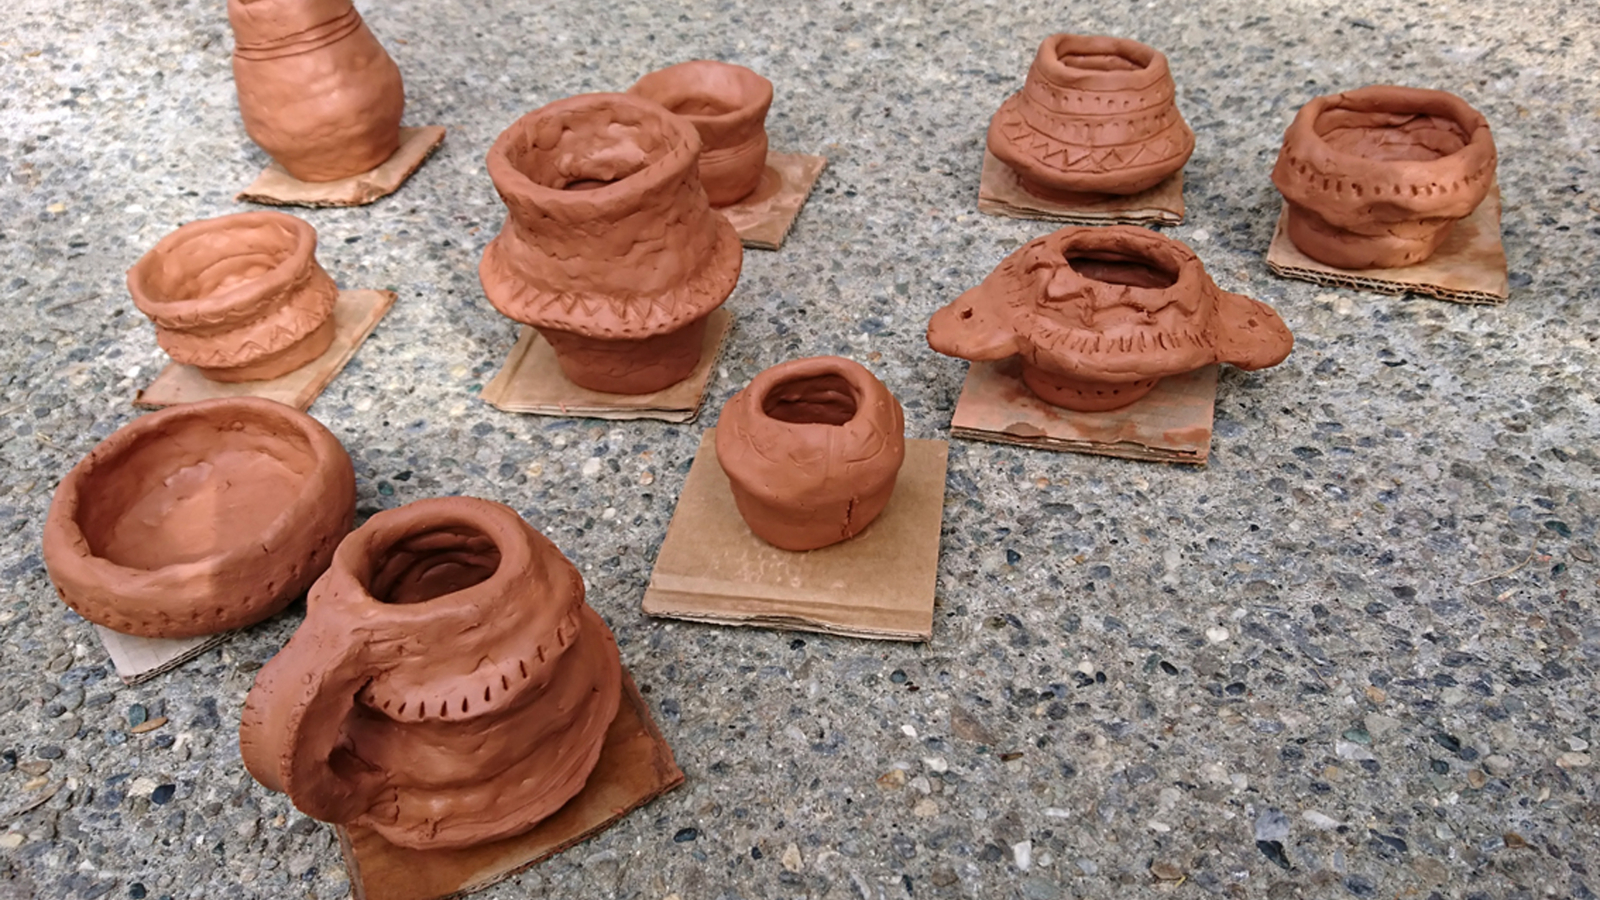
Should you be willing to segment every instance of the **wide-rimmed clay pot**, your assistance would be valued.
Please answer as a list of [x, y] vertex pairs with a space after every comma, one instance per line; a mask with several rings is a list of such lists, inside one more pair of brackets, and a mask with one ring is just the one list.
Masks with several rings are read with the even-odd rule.
[[290, 407], [264, 399], [240, 397], [178, 405], [137, 418], [98, 444], [57, 486], [43, 532], [44, 561], [62, 601], [87, 619], [116, 631], [151, 638], [188, 638], [252, 625], [282, 610], [326, 570], [336, 545], [352, 526], [356, 501], [351, 460], [335, 437], [316, 420]]
[[267, 788], [287, 794], [300, 811], [324, 821], [370, 827], [392, 844], [418, 849], [460, 848], [523, 833], [557, 810], [581, 790], [595, 765], [621, 696], [619, 651], [605, 622], [585, 603], [582, 577], [558, 549], [508, 506], [467, 496], [422, 500], [375, 515], [339, 545], [330, 569], [310, 590], [306, 619], [283, 650], [262, 668], [245, 703], [239, 746], [249, 772]]
[[1047, 403], [1074, 410], [1097, 411], [1123, 407], [1148, 393], [1161, 379], [1222, 361], [1249, 370], [1276, 365], [1289, 355], [1294, 338], [1270, 305], [1217, 288], [1190, 247], [1143, 227], [1115, 226], [1103, 228], [1069, 227], [1031, 241], [1005, 259], [983, 282], [934, 314], [928, 328], [928, 343], [938, 352], [975, 361], [1021, 357], [1023, 381]]
[[1285, 134], [1272, 179], [1289, 204], [1285, 230], [1297, 249], [1326, 265], [1348, 269], [1389, 268], [1418, 264], [1432, 255], [1447, 238], [1454, 223], [1470, 214], [1484, 199], [1494, 179], [1498, 157], [1486, 119], [1462, 99], [1448, 92], [1395, 86], [1373, 86], [1314, 99], [1301, 108]]
[[332, 181], [371, 171], [395, 153], [399, 144], [399, 128], [404, 106], [404, 87], [399, 69], [364, 23], [350, 0], [228, 0], [228, 16], [236, 39], [233, 66], [241, 115], [248, 135], [295, 178], [308, 182]]
[[128, 271], [127, 284], [137, 307], [155, 323], [158, 343], [175, 361], [197, 367], [208, 379], [223, 382], [266, 380], [284, 375], [323, 355], [336, 335], [333, 313], [339, 289], [315, 259], [316, 232], [309, 223], [284, 213], [265, 211], [234, 214], [190, 223], [165, 236]]
[[764, 370], [724, 405], [716, 430], [716, 452], [741, 515], [755, 534], [780, 549], [799, 551], [816, 549], [854, 537], [874, 521], [889, 502], [905, 453], [903, 408], [875, 375], [856, 362], [840, 357], [815, 357], [790, 361]]
[[628, 92], [654, 101], [693, 124], [703, 142], [698, 166], [701, 180], [712, 206], [728, 206], [745, 198], [759, 187], [766, 169], [768, 139], [764, 123], [774, 96], [772, 82], [748, 68], [717, 61], [695, 60], [648, 73], [631, 87]]
[[489, 301], [506, 316], [537, 328], [553, 347], [563, 372], [572, 382], [592, 390], [622, 394], [647, 394], [686, 379], [699, 363], [706, 317], [733, 292], [742, 266], [742, 244], [731, 224], [710, 206], [695, 165], [701, 143], [692, 125], [653, 102], [625, 94], [586, 94], [558, 101], [525, 115], [499, 136], [487, 155], [488, 171], [509, 212], [503, 230], [485, 247], [479, 277]]
[[1127, 39], [1062, 33], [1044, 39], [1031, 66], [1023, 90], [1004, 101], [991, 121], [987, 136], [988, 151], [1015, 171], [1024, 189], [1047, 200], [1069, 201], [1107, 194], [1126, 195], [1152, 188], [1182, 168], [1194, 150], [1194, 135], [1175, 105], [1175, 86], [1165, 55], [1152, 47]]

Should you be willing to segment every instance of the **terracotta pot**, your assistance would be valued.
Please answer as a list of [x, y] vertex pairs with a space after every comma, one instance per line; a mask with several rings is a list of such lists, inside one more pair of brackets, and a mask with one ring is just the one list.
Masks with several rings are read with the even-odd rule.
[[419, 850], [466, 847], [522, 833], [556, 811], [581, 790], [596, 763], [621, 695], [621, 666], [615, 640], [602, 619], [585, 603], [582, 577], [554, 545], [503, 504], [466, 497], [421, 500], [374, 516], [339, 545], [331, 567], [310, 591], [305, 621], [282, 651], [262, 668], [247, 699], [240, 729], [240, 750], [249, 772], [267, 788], [286, 793], [301, 812], [324, 821], [370, 827], [391, 843]]
[[1155, 186], [1182, 168], [1194, 150], [1195, 138], [1175, 105], [1175, 85], [1165, 56], [1156, 49], [1134, 41], [1110, 37], [1055, 34], [1043, 41], [1028, 73], [1023, 90], [1004, 101], [991, 121], [987, 137], [988, 151], [1016, 171], [1023, 188], [1046, 199], [1069, 201], [1089, 195], [1131, 195]]
[[236, 43], [232, 60], [240, 111], [248, 135], [295, 178], [308, 182], [332, 181], [371, 171], [394, 154], [399, 144], [399, 128], [404, 106], [404, 88], [399, 70], [348, 0], [228, 0], [228, 12]]
[[1432, 255], [1447, 238], [1454, 223], [1470, 214], [1484, 199], [1494, 179], [1498, 156], [1485, 118], [1458, 96], [1442, 91], [1389, 86], [1374, 86], [1314, 99], [1301, 108], [1286, 133], [1271, 179], [1288, 201], [1287, 235], [1303, 253], [1327, 265], [1348, 269], [1389, 268], [1418, 264]]
[[334, 308], [339, 289], [315, 260], [316, 232], [306, 221], [278, 212], [249, 212], [196, 221], [183, 226], [162, 239], [128, 271], [127, 284], [137, 307], [155, 323], [158, 343], [177, 362], [195, 366], [209, 379], [224, 382], [267, 380], [284, 375], [323, 355], [335, 336]]
[[628, 92], [654, 101], [693, 124], [703, 144], [698, 165], [701, 180], [712, 206], [729, 206], [752, 194], [759, 187], [766, 170], [768, 138], [763, 125], [773, 99], [772, 83], [748, 68], [716, 61], [698, 60], [675, 65], [644, 75]]
[[683, 380], [698, 366], [705, 318], [733, 292], [743, 263], [740, 238], [725, 218], [710, 207], [695, 166], [701, 142], [691, 126], [656, 103], [626, 94], [587, 94], [558, 101], [524, 116], [498, 137], [488, 154], [488, 171], [509, 212], [503, 230], [486, 246], [479, 275], [488, 300], [504, 315], [537, 328], [552, 343], [565, 376], [583, 388], [619, 394], [647, 394]]
[[851, 538], [871, 524], [888, 504], [905, 455], [904, 422], [901, 405], [879, 380], [858, 363], [839, 357], [817, 357], [790, 361], [765, 370], [723, 407], [716, 431], [716, 451], [740, 513], [756, 536], [782, 549], [796, 551], [816, 549]]
[[998, 360], [1020, 355], [1024, 382], [1042, 399], [1054, 405], [1085, 412], [1123, 407], [1148, 393], [1162, 378], [1223, 361], [1250, 371], [1279, 364], [1291, 350], [1294, 338], [1270, 305], [1218, 289], [1188, 246], [1142, 227], [1114, 226], [1102, 228], [1070, 227], [1031, 241], [1005, 259], [984, 281], [932, 316], [927, 341], [938, 352], [971, 360]]
[[62, 601], [87, 619], [116, 631], [151, 638], [187, 638], [249, 626], [274, 615], [302, 593], [327, 568], [337, 543], [352, 526], [355, 502], [354, 476], [349, 456], [326, 427], [296, 409], [263, 399], [242, 397], [210, 400], [172, 407], [137, 418], [96, 446], [58, 485], [43, 531], [44, 560]]

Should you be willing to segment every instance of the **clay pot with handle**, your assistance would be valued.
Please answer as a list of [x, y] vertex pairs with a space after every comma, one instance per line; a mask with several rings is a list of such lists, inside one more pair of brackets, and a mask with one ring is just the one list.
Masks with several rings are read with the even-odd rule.
[[392, 844], [418, 849], [462, 848], [526, 832], [580, 792], [597, 761], [621, 697], [621, 669], [616, 642], [603, 620], [585, 603], [582, 577], [560, 551], [507, 506], [466, 496], [418, 501], [374, 516], [338, 546], [332, 565], [308, 596], [306, 619], [285, 648], [261, 670], [247, 699], [240, 730], [240, 749], [250, 773], [267, 788], [286, 793], [300, 810], [323, 821], [368, 826]]
[[365, 24], [350, 0], [228, 0], [228, 15], [235, 37], [233, 67], [241, 115], [249, 136], [294, 177], [304, 182], [328, 182], [371, 171], [392, 156], [399, 146], [399, 129], [404, 107], [404, 87], [399, 69]]

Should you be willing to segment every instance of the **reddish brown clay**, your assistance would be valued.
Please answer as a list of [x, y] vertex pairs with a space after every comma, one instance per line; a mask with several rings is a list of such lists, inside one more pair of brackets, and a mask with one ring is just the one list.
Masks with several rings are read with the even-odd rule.
[[1023, 90], [1004, 101], [991, 121], [987, 138], [989, 152], [1015, 170], [1024, 189], [1047, 200], [1066, 202], [1107, 194], [1126, 195], [1150, 189], [1181, 169], [1194, 150], [1195, 138], [1175, 105], [1175, 84], [1163, 53], [1135, 41], [1111, 37], [1056, 34], [1043, 41], [1028, 73]]
[[128, 271], [127, 284], [137, 307], [155, 323], [158, 342], [175, 361], [195, 366], [211, 381], [236, 382], [272, 379], [291, 372], [324, 354], [335, 336], [334, 306], [338, 297], [338, 287], [315, 260], [316, 232], [307, 222], [280, 212], [248, 212], [191, 222], [163, 238]]
[[59, 482], [42, 534], [45, 564], [63, 602], [88, 619], [116, 631], [151, 638], [194, 637], [251, 625], [276, 613], [297, 597], [327, 568], [335, 547], [352, 525], [355, 502], [354, 475], [349, 457], [331, 433], [314, 419], [288, 406], [257, 398], [228, 398], [175, 406], [137, 418], [100, 443]]
[[928, 343], [938, 352], [971, 360], [998, 360], [1020, 354], [1024, 381], [1042, 400], [1080, 412], [1121, 408], [1145, 395], [1162, 378], [1222, 361], [1249, 370], [1278, 365], [1292, 349], [1292, 335], [1270, 305], [1218, 289], [1188, 246], [1141, 227], [1115, 226], [1103, 228], [1069, 227], [1029, 242], [1007, 258], [979, 285], [933, 315], [928, 330]]
[[596, 762], [621, 696], [621, 667], [615, 640], [603, 620], [585, 603], [581, 575], [554, 545], [505, 505], [464, 496], [420, 501], [375, 515], [339, 545], [331, 567], [310, 591], [306, 619], [285, 648], [261, 670], [245, 704], [240, 733], [240, 751], [251, 774], [268, 789], [287, 793], [298, 809], [319, 820], [370, 827], [392, 844], [419, 849], [462, 848], [522, 833], [553, 813], [582, 789]]
[[773, 86], [766, 78], [744, 67], [716, 61], [698, 60], [678, 64], [645, 75], [628, 92], [650, 99], [691, 122], [703, 143], [699, 160], [700, 177], [712, 206], [727, 206], [746, 198], [759, 187], [765, 173], [769, 138], [763, 125], [773, 99]]
[[399, 147], [399, 128], [404, 106], [404, 88], [399, 70], [348, 0], [228, 0], [228, 15], [236, 39], [233, 66], [241, 115], [249, 136], [293, 176], [308, 183], [332, 181], [368, 172], [387, 160]]
[[727, 298], [737, 283], [742, 263], [741, 241], [729, 221], [710, 207], [695, 166], [701, 143], [692, 126], [654, 102], [625, 94], [587, 94], [558, 101], [522, 117], [499, 137], [487, 155], [489, 173], [508, 210], [506, 224], [484, 251], [479, 276], [488, 299], [504, 315], [535, 327], [551, 343], [565, 376], [590, 390], [622, 394], [647, 394], [684, 380], [699, 363], [706, 317]]
[[1298, 250], [1326, 265], [1348, 269], [1391, 268], [1418, 264], [1432, 255], [1448, 236], [1455, 221], [1467, 216], [1483, 201], [1494, 179], [1498, 156], [1485, 118], [1458, 96], [1442, 91], [1390, 86], [1375, 86], [1316, 98], [1301, 108], [1287, 131], [1271, 178], [1288, 202], [1286, 232]]
[[841, 357], [817, 357], [790, 361], [765, 370], [724, 405], [716, 431], [716, 456], [728, 478], [737, 507], [754, 534], [784, 550], [800, 551], [816, 549], [854, 537], [878, 517], [890, 499], [905, 453], [903, 410], [897, 400], [879, 380], [858, 363]]

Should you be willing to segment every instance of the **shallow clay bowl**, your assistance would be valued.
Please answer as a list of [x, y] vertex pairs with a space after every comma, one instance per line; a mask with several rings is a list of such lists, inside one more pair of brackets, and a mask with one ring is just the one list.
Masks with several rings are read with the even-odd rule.
[[63, 601], [89, 620], [117, 631], [150, 638], [194, 637], [251, 625], [276, 613], [304, 591], [328, 566], [335, 548], [354, 522], [354, 476], [349, 456], [331, 433], [314, 419], [288, 406], [257, 398], [226, 398], [176, 406], [135, 419], [94, 448], [59, 484], [45, 524], [43, 542], [46, 567]]

